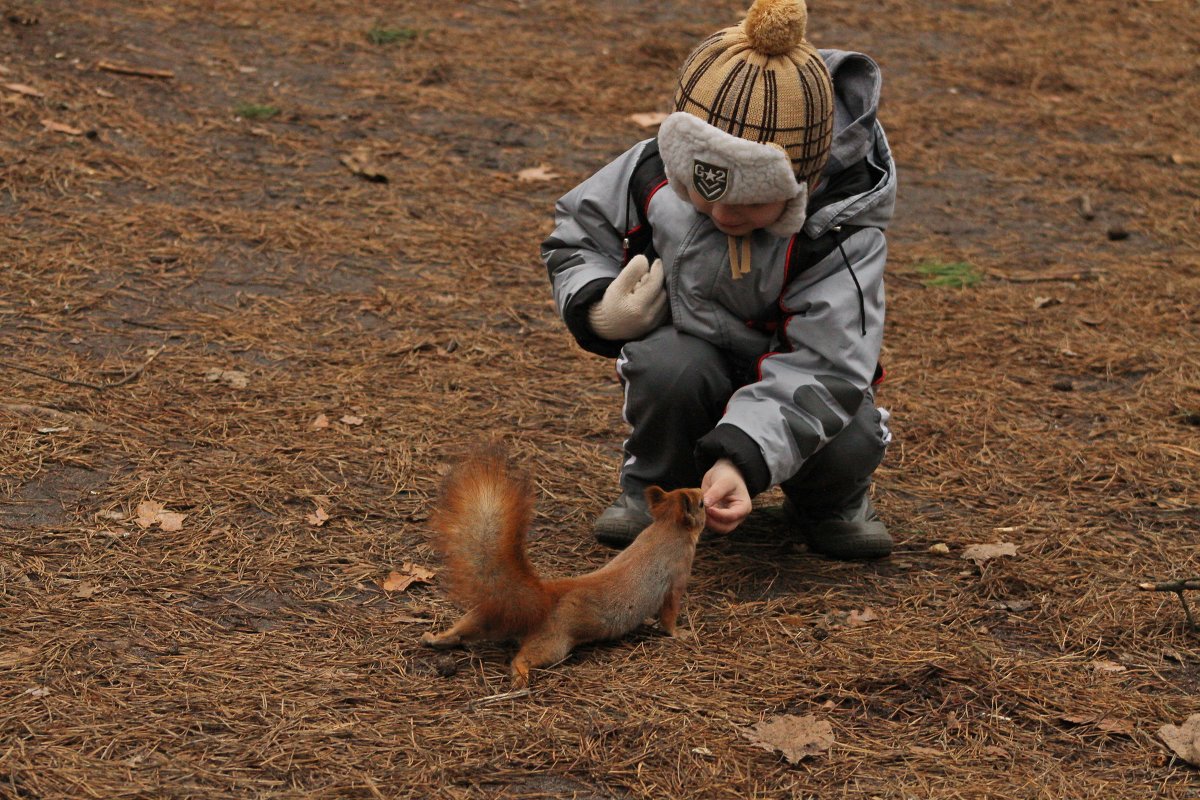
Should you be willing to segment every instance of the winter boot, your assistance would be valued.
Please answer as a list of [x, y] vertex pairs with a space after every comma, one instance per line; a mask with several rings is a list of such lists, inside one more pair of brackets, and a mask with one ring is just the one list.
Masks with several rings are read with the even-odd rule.
[[643, 497], [625, 490], [617, 500], [600, 514], [595, 523], [594, 534], [598, 541], [607, 546], [622, 549], [630, 545], [640, 532], [650, 525], [653, 520]]
[[893, 547], [893, 540], [885, 525], [879, 518], [868, 496], [864, 492], [857, 502], [848, 507], [832, 513], [801, 512], [789, 498], [785, 504], [797, 527], [799, 535], [806, 543], [811, 551], [835, 560], [871, 560], [889, 556]]

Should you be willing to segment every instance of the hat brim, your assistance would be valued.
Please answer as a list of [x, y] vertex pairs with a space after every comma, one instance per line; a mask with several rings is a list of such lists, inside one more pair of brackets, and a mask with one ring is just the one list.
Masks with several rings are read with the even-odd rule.
[[669, 183], [683, 198], [688, 199], [688, 188], [696, 188], [694, 177], [698, 163], [705, 167], [712, 166], [724, 171], [724, 183], [719, 195], [709, 199], [734, 204], [753, 204], [786, 201], [787, 205], [781, 218], [767, 230], [778, 235], [787, 235], [797, 232], [803, 226], [807, 201], [807, 186], [796, 179], [786, 152], [779, 146], [746, 140], [723, 131], [686, 112], [673, 112], [661, 123], [658, 134], [659, 148]]

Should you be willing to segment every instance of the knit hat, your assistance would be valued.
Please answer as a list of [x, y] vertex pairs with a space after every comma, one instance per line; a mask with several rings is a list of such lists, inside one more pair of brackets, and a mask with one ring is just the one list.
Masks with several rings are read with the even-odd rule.
[[795, 233], [804, 225], [807, 187], [818, 178], [828, 158], [833, 130], [834, 108], [831, 78], [818, 51], [805, 39], [807, 12], [804, 0], [755, 0], [742, 23], [707, 36], [691, 53], [681, 71], [673, 103], [675, 111], [661, 124], [658, 137], [668, 180], [683, 197], [691, 187], [708, 202], [751, 203], [789, 201], [781, 219], [767, 229], [781, 236]]

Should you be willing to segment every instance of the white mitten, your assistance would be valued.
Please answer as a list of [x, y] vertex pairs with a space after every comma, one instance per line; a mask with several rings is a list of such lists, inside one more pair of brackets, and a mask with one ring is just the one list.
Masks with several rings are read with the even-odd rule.
[[666, 322], [669, 314], [661, 260], [657, 258], [651, 266], [645, 256], [640, 254], [633, 257], [609, 286], [602, 297], [588, 312], [588, 322], [597, 336], [607, 340], [630, 340], [637, 339]]

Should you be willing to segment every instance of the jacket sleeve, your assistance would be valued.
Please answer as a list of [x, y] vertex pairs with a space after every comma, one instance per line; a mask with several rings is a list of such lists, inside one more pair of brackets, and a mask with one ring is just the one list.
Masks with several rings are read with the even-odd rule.
[[779, 301], [783, 314], [779, 349], [762, 357], [757, 364], [756, 379], [734, 393], [719, 424], [697, 444], [697, 458], [704, 469], [720, 458], [730, 458], [740, 469], [753, 496], [792, 477], [804, 463], [847, 426], [871, 387], [880, 353], [885, 306], [883, 279], [887, 245], [882, 229], [867, 226], [844, 235], [836, 229], [828, 233], [840, 244], [786, 286]]
[[591, 352], [614, 358], [625, 342], [605, 340], [597, 336], [588, 323], [587, 313], [623, 267], [623, 242], [631, 220], [636, 220], [635, 210], [630, 208], [629, 185], [639, 157], [648, 140], [638, 144], [560, 198], [555, 207], [555, 229], [542, 243], [541, 254], [548, 271], [558, 312], [581, 347]]

